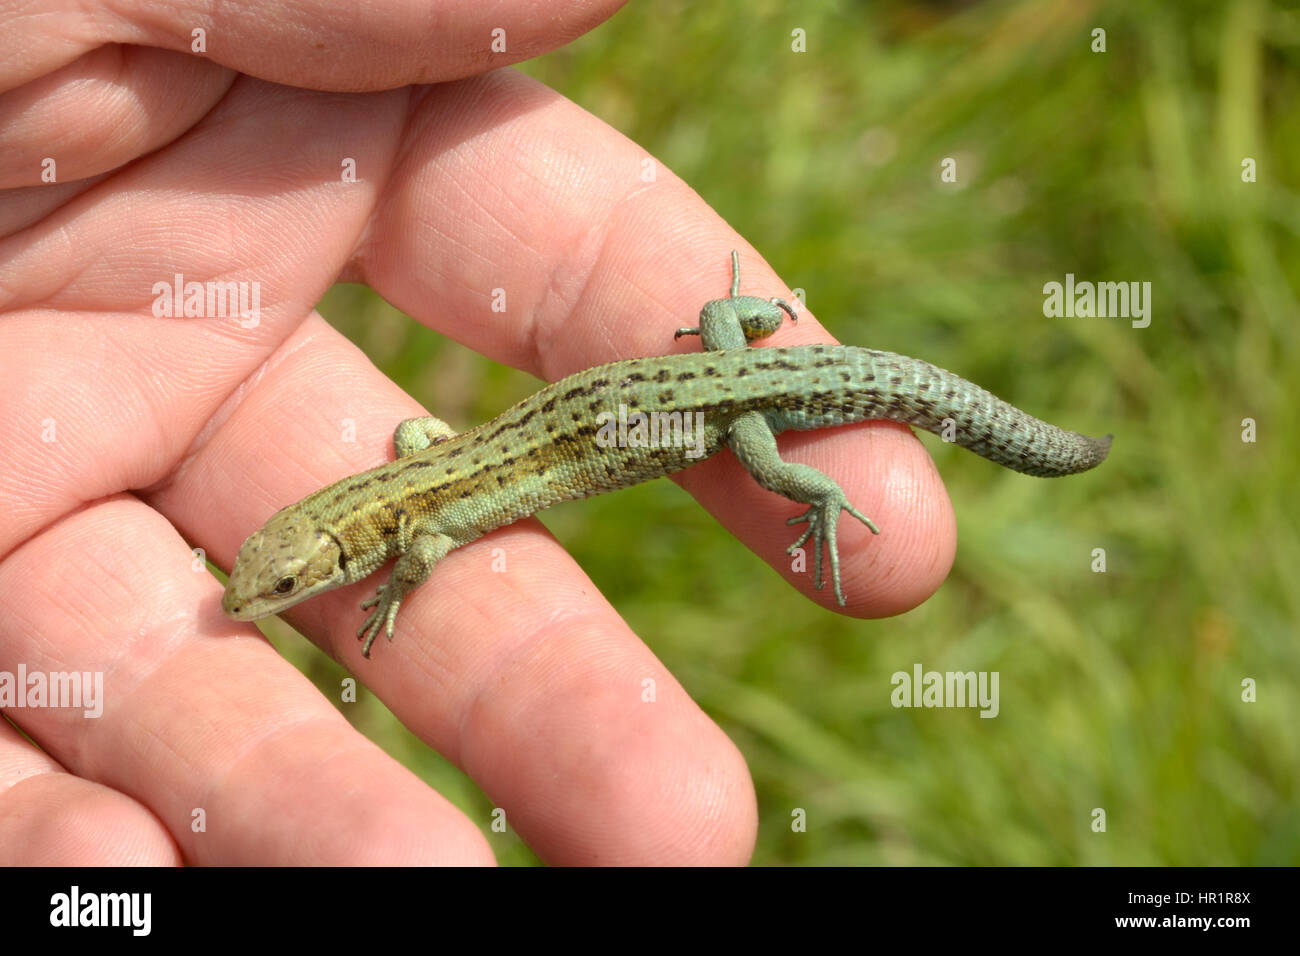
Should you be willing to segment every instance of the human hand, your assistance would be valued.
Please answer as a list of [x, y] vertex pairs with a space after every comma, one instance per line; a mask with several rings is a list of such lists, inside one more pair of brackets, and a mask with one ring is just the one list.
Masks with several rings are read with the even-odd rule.
[[[9, 55], [0, 57], [0, 302], [6, 371], [0, 446], [12, 451], [0, 476], [5, 520], [0, 578], [2, 670], [103, 674], [103, 717], [55, 707], [6, 710], [44, 753], [0, 725], [6, 772], [0, 838], [7, 862], [394, 863], [491, 861], [491, 850], [475, 823], [360, 736], [301, 675], [219, 610], [220, 588], [189, 550], [197, 546], [226, 568], [243, 538], [274, 511], [326, 483], [388, 460], [393, 424], [422, 411], [311, 309], [334, 280], [363, 280], [412, 316], [496, 359], [552, 379], [613, 358], [666, 352], [674, 330], [725, 289], [734, 233], [686, 186], [664, 170], [645, 182], [646, 152], [552, 91], [512, 71], [475, 74], [566, 41], [609, 12], [504, 23], [512, 53], [490, 55], [491, 25], [471, 6], [419, 24], [322, 5], [297, 23], [207, 22], [208, 60], [187, 54], [190, 24], [87, 22], [58, 40], [37, 20], [0, 24]], [[399, 639], [363, 666], [354, 634], [371, 580], [295, 607], [288, 619], [356, 672], [416, 734], [471, 775], [542, 858], [557, 863], [744, 862], [753, 844], [756, 813], [745, 761], [534, 519], [453, 552], [403, 608]], [[873, 424], [782, 439], [786, 452], [831, 474], [886, 533], [844, 525], [840, 547], [850, 614], [891, 614], [923, 601], [948, 572], [955, 540], [951, 509], [927, 454], [901, 425]], [[790, 503], [761, 490], [727, 454], [685, 471], [680, 482], [753, 549], [828, 607], [835, 598], [788, 568]], [[258, 283], [261, 315], [250, 328], [236, 316], [155, 317], [155, 284], [185, 280]], [[829, 341], [810, 316], [766, 344]], [[745, 257], [746, 292], [781, 295], [780, 283]], [[485, 574], [494, 547], [510, 554], [510, 574]], [[58, 182], [37, 186], [45, 156], [55, 158]], [[491, 311], [494, 288], [508, 289], [508, 311]], [[642, 700], [645, 679], [657, 684], [654, 704]], [[341, 440], [342, 421], [354, 422], [356, 441]], [[356, 182], [341, 180], [346, 160], [355, 162]]]

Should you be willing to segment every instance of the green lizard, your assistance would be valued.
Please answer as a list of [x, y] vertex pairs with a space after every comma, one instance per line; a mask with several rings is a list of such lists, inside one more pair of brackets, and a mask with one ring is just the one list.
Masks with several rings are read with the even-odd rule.
[[460, 434], [432, 416], [403, 421], [394, 433], [395, 461], [327, 486], [280, 511], [241, 545], [221, 605], [232, 619], [250, 620], [282, 611], [306, 599], [364, 578], [396, 556], [391, 576], [361, 608], [374, 608], [357, 631], [366, 657], [381, 630], [391, 641], [399, 606], [448, 552], [492, 530], [561, 502], [600, 494], [670, 474], [728, 447], [761, 486], [810, 507], [787, 524], [808, 523], [788, 553], [812, 538], [817, 589], [823, 586], [822, 545], [826, 545], [836, 599], [844, 605], [836, 540], [838, 515], [844, 510], [878, 534], [877, 525], [850, 504], [839, 484], [816, 468], [780, 459], [774, 435], [785, 430], [830, 427], [870, 419], [891, 419], [939, 433], [948, 424], [958, 444], [1011, 469], [1031, 475], [1060, 476], [1090, 469], [1106, 458], [1112, 437], [1092, 438], [1042, 422], [950, 372], [916, 359], [864, 348], [823, 345], [751, 349], [746, 344], [775, 332], [793, 309], [785, 300], [739, 296], [739, 256], [733, 251], [731, 296], [705, 304], [698, 328], [679, 329], [675, 335], [700, 334], [705, 352], [623, 360], [591, 368], [551, 384], [487, 423]]

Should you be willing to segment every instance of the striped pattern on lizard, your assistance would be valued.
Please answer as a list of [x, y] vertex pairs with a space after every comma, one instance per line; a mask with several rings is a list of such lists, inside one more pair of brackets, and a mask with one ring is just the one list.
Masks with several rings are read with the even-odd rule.
[[[809, 508], [787, 521], [806, 525], [788, 552], [812, 539], [817, 589], [823, 586], [823, 545], [828, 556], [834, 593], [844, 605], [835, 528], [842, 510], [879, 533], [874, 523], [851, 505], [837, 482], [814, 467], [781, 460], [774, 436], [782, 431], [831, 427], [871, 419], [890, 419], [938, 433], [948, 424], [958, 444], [1008, 468], [1034, 476], [1062, 476], [1091, 469], [1105, 459], [1111, 442], [1058, 428], [1017, 409], [978, 386], [921, 360], [866, 348], [824, 345], [753, 349], [747, 343], [774, 333], [794, 310], [785, 300], [740, 296], [738, 255], [733, 251], [731, 295], [705, 304], [697, 328], [679, 329], [676, 336], [700, 334], [705, 352], [621, 360], [587, 369], [547, 386], [487, 423], [458, 434], [435, 417], [409, 419], [393, 435], [397, 460], [329, 485], [277, 513], [241, 545], [221, 603], [226, 614], [241, 621], [274, 614], [323, 592], [361, 580], [397, 557], [391, 576], [361, 608], [374, 608], [357, 631], [367, 658], [379, 632], [393, 639], [395, 619], [404, 598], [427, 579], [442, 556], [484, 534], [563, 501], [589, 497], [674, 473], [728, 447], [759, 484]], [[670, 442], [616, 441], [611, 423], [621, 412], [624, 423], [641, 413], [669, 425]]]

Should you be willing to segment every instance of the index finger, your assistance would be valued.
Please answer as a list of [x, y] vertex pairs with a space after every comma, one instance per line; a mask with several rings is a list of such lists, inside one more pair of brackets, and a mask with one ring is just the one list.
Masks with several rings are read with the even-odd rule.
[[[674, 340], [675, 329], [694, 324], [701, 305], [730, 291], [730, 250], [741, 249], [741, 293], [792, 298], [788, 288], [696, 193], [637, 146], [556, 93], [510, 70], [427, 91], [412, 116], [401, 155], [349, 271], [416, 319], [501, 362], [525, 369], [549, 381], [614, 359], [700, 349], [697, 339]], [[875, 422], [782, 437], [786, 458], [809, 464], [841, 483], [850, 501], [883, 529], [877, 538], [856, 522], [842, 522], [841, 555], [848, 614], [868, 617], [893, 615], [924, 601], [945, 578], [955, 551], [955, 522], [947, 494], [927, 452], [904, 425]], [[785, 553], [795, 537], [783, 522], [802, 508], [759, 487], [727, 451], [674, 476], [732, 532], [817, 603], [836, 608], [833, 592], [814, 588], [812, 561], [804, 568]], [[807, 311], [757, 346], [783, 346], [834, 342]], [[798, 402], [802, 382], [792, 377], [789, 402]]]

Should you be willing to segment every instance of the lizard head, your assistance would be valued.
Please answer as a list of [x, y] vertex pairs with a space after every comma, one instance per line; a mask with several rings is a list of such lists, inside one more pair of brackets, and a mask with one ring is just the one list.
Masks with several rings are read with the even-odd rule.
[[230, 574], [222, 602], [224, 613], [237, 620], [251, 620], [282, 611], [308, 598], [347, 583], [340, 545], [336, 538], [293, 509], [285, 509], [271, 518], [264, 527], [252, 534], [241, 546]]

